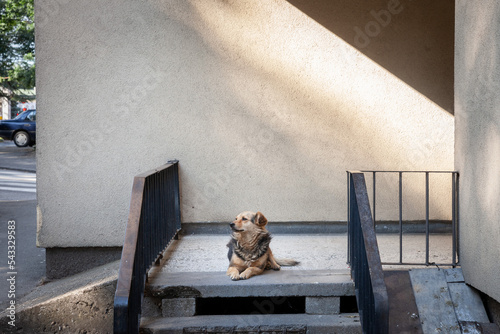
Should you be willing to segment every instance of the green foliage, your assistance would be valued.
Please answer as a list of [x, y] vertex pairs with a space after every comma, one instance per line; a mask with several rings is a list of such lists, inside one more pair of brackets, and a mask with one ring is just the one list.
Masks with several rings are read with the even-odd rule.
[[35, 44], [34, 31], [35, 27], [34, 20], [34, 0], [0, 0], [0, 96], [7, 96], [10, 98], [14, 96], [16, 90], [21, 89], [32, 89], [35, 85]]

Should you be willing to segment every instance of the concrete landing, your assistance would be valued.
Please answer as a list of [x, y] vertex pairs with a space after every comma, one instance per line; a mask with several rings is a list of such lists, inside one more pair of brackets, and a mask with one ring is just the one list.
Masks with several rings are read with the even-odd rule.
[[[276, 258], [290, 258], [301, 262], [297, 267], [283, 267], [282, 271], [295, 270], [334, 270], [349, 269], [347, 263], [347, 236], [344, 232], [340, 234], [274, 234], [270, 245]], [[226, 243], [230, 240], [229, 231], [226, 235], [211, 235], [203, 234], [181, 235], [178, 240], [173, 241], [164, 254], [164, 259], [160, 266], [154, 268], [149, 272], [152, 277], [160, 273], [187, 272], [207, 272], [226, 271], [228, 264]], [[451, 262], [451, 234], [430, 235], [430, 261], [438, 263]], [[405, 234], [404, 239], [404, 262], [425, 262], [425, 235], [419, 234]], [[383, 262], [397, 262], [399, 258], [399, 235], [389, 234], [378, 234], [377, 239]]]
[[[348, 269], [347, 263], [347, 234], [321, 235], [290, 235], [274, 235], [270, 245], [274, 255], [277, 259], [284, 258], [290, 258], [301, 262], [297, 267], [283, 267], [282, 270], [325, 270]], [[160, 272], [164, 273], [183, 272], [207, 272], [226, 271], [229, 263], [227, 256], [228, 249], [226, 246], [230, 239], [229, 233], [225, 235], [181, 235], [179, 240], [174, 240], [165, 253], [161, 267], [155, 268], [150, 272], [152, 276]]]

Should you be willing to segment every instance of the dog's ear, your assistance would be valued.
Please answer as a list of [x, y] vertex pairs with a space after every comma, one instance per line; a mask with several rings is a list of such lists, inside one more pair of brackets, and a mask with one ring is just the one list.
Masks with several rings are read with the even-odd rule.
[[264, 215], [260, 212], [257, 212], [254, 219], [255, 224], [262, 227], [266, 225], [268, 221]]

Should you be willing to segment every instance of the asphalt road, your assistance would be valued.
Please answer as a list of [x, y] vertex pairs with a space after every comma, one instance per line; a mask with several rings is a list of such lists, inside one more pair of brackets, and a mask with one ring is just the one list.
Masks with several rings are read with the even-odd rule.
[[[34, 148], [19, 148], [10, 142], [2, 142], [0, 146], [0, 309], [6, 308], [11, 299], [8, 291], [13, 291], [11, 284], [6, 280], [15, 275], [14, 293], [16, 301], [34, 289], [40, 282], [45, 275], [45, 248], [36, 248], [36, 154]], [[14, 261], [13, 266], [9, 268], [9, 261]], [[9, 240], [9, 230], [11, 235]]]
[[14, 143], [9, 141], [0, 142], [0, 169], [12, 169], [22, 171], [29, 171], [36, 172], [36, 152], [34, 148], [30, 147], [22, 148], [16, 147]]

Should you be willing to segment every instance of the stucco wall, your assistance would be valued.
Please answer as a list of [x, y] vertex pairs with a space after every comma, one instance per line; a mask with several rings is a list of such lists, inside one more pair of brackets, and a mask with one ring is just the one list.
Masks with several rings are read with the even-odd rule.
[[[344, 6], [331, 5], [329, 1], [317, 1], [317, 8], [304, 2], [276, 0], [256, 3], [252, 1], [116, 1], [36, 1], [37, 13], [38, 164], [39, 244], [43, 247], [115, 246], [122, 244], [127, 217], [133, 176], [176, 158], [180, 160], [183, 221], [229, 221], [242, 210], [260, 210], [272, 221], [344, 221], [346, 216], [346, 169], [447, 170], [453, 169], [453, 33], [453, 1], [373, 1], [368, 3], [345, 1]], [[419, 181], [404, 188], [411, 195], [405, 204], [407, 218], [418, 218], [414, 211], [413, 195], [423, 193], [423, 183]], [[447, 195], [445, 190], [433, 205], [432, 218], [449, 218]], [[396, 219], [397, 209], [381, 209], [376, 212], [379, 219]], [[395, 203], [397, 193], [380, 193], [377, 198], [380, 202]], [[433, 185], [433, 189], [447, 189], [440, 181]], [[358, 37], [359, 28], [367, 37]]]
[[460, 249], [461, 260], [466, 281], [500, 302], [500, 266], [498, 262], [500, 255], [500, 114], [500, 57], [500, 3], [492, 0], [482, 1], [469, 1], [461, 0], [457, 2], [456, 41], [456, 95], [455, 99], [456, 113], [456, 167], [461, 174], [461, 185], [460, 210], [461, 214]]

